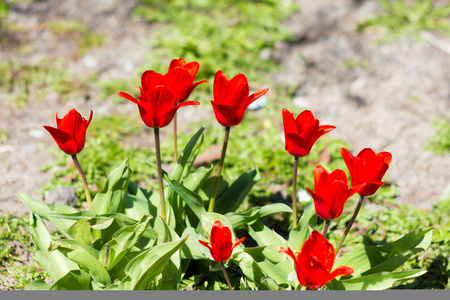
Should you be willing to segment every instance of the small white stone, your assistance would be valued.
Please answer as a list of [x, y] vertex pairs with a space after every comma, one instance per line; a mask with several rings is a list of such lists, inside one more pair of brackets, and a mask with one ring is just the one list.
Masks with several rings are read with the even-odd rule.
[[310, 108], [310, 104], [308, 100], [304, 97], [297, 96], [292, 100], [292, 104], [297, 107], [305, 109], [309, 109]]
[[89, 69], [93, 69], [97, 68], [99, 64], [97, 59], [90, 55], [86, 56], [82, 59], [82, 61], [83, 65], [87, 68]]
[[300, 189], [297, 194], [298, 196], [298, 201], [301, 203], [306, 203], [311, 202], [312, 199], [310, 195], [306, 190], [302, 189]]
[[29, 131], [29, 135], [35, 138], [42, 138], [44, 135], [44, 131], [39, 129], [32, 129]]

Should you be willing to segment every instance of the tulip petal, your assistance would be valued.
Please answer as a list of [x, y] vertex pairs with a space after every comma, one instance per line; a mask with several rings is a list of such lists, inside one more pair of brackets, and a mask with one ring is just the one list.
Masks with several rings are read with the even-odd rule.
[[236, 109], [233, 107], [228, 105], [216, 103], [216, 102], [211, 101], [215, 115], [216, 118], [219, 123], [225, 127], [232, 126], [234, 121], [236, 117]]
[[178, 59], [173, 59], [170, 64], [169, 67], [168, 71], [177, 67], [184, 67], [186, 64], [185, 60], [182, 58]]
[[323, 199], [319, 196], [313, 191], [307, 187], [306, 188], [306, 189], [310, 194], [313, 199], [314, 203], [315, 210], [318, 216], [325, 220], [327, 220], [331, 219], [331, 217], [330, 212], [331, 208], [328, 202]]
[[77, 146], [75, 140], [67, 133], [61, 130], [54, 128], [50, 126], [44, 126], [45, 129], [50, 133], [60, 149], [67, 154], [72, 155], [76, 154], [77, 152]]
[[189, 63], [188, 63], [181, 67], [183, 67], [188, 71], [192, 78], [192, 80], [194, 80], [199, 69], [199, 63], [194, 61]]
[[214, 102], [217, 104], [225, 104], [224, 99], [225, 101], [225, 98], [228, 93], [228, 83], [229, 83], [228, 79], [223, 72], [224, 71], [218, 70], [215, 75], [213, 88]]
[[138, 105], [141, 103], [136, 99], [127, 93], [123, 92], [119, 92], [118, 95], [119, 96], [131, 101]]
[[353, 273], [354, 273], [354, 269], [351, 267], [345, 266], [341, 266], [337, 268], [330, 274], [330, 280], [332, 280], [337, 277], [339, 276], [343, 276], [350, 275]]
[[334, 263], [334, 249], [332, 245], [317, 231], [313, 231], [311, 235], [305, 242], [302, 247], [301, 252], [305, 256], [313, 261], [318, 262], [326, 269], [324, 270], [330, 271]]
[[247, 238], [245, 237], [244, 237], [240, 239], [233, 245], [232, 249], [233, 249], [240, 244]]
[[141, 79], [141, 86], [144, 91], [146, 91], [155, 87], [159, 85], [162, 85], [163, 79], [163, 75], [152, 70], [147, 70], [142, 74]]

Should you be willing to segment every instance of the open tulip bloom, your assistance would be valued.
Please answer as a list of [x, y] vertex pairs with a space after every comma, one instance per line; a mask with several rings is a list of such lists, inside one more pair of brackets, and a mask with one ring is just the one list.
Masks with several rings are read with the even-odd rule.
[[59, 119], [56, 113], [56, 120], [57, 128], [49, 126], [44, 126], [45, 129], [50, 133], [60, 149], [64, 152], [69, 155], [74, 155], [80, 153], [83, 149], [85, 145], [85, 141], [86, 133], [88, 127], [92, 119], [93, 115], [92, 109], [90, 112], [89, 120], [84, 119], [79, 112], [73, 109], [61, 119]]
[[[178, 104], [187, 100], [191, 93], [199, 84], [209, 82], [205, 80], [194, 83], [195, 78], [197, 73], [199, 69], [199, 63], [194, 61], [187, 64], [183, 58], [173, 59], [170, 64], [168, 72], [164, 77], [164, 85], [171, 91], [175, 98], [175, 102]], [[177, 148], [177, 119], [176, 112], [173, 119], [174, 141], [174, 161], [176, 162], [178, 157]]]
[[233, 290], [230, 283], [224, 266], [224, 262], [228, 261], [232, 253], [233, 249], [245, 240], [245, 237], [240, 239], [233, 245], [232, 240], [232, 234], [230, 228], [226, 226], [224, 226], [222, 222], [217, 219], [213, 224], [212, 229], [210, 235], [210, 239], [211, 247], [205, 241], [199, 240], [201, 244], [209, 249], [212, 257], [215, 261], [221, 263], [222, 269], [228, 285], [230, 290]]
[[313, 231], [311, 235], [304, 243], [300, 251], [295, 255], [293, 251], [289, 248], [279, 250], [280, 253], [284, 253], [293, 259], [298, 280], [302, 286], [306, 286], [312, 289], [317, 289], [324, 285], [328, 282], [339, 276], [351, 275], [354, 271], [353, 268], [346, 266], [341, 266], [332, 271], [335, 259], [335, 252], [333, 247], [318, 231]]
[[85, 143], [86, 132], [93, 116], [93, 112], [91, 109], [90, 113], [89, 120], [84, 119], [79, 112], [73, 109], [61, 119], [59, 119], [56, 113], [56, 120], [57, 128], [49, 126], [43, 126], [50, 133], [60, 149], [67, 154], [71, 156], [77, 169], [81, 176], [88, 205], [90, 206], [91, 202], [91, 198], [86, 178], [79, 162], [76, 156], [79, 153], [84, 149]]
[[213, 88], [214, 100], [211, 101], [217, 121], [222, 125], [226, 127], [239, 125], [242, 120], [247, 107], [262, 96], [267, 93], [268, 88], [261, 90], [249, 95], [249, 86], [245, 75], [239, 74], [229, 80], [223, 72], [220, 69], [215, 75]]
[[167, 126], [172, 120], [179, 107], [191, 105], [199, 105], [199, 101], [189, 101], [177, 104], [173, 89], [172, 91], [172, 82], [176, 79], [175, 72], [169, 72], [164, 76], [161, 74], [148, 69], [142, 74], [141, 79], [140, 96], [138, 100], [128, 94], [123, 92], [119, 92], [119, 96], [131, 101], [138, 105], [139, 110], [142, 120], [148, 127], [155, 128], [162, 128]]
[[365, 148], [359, 152], [355, 158], [347, 149], [341, 147], [340, 151], [350, 173], [352, 187], [360, 186], [356, 192], [360, 194], [360, 198], [354, 213], [337, 247], [337, 251], [338, 251], [349, 232], [360, 210], [364, 200], [364, 197], [372, 195], [385, 183], [381, 181], [388, 168], [392, 158], [391, 152], [383, 152], [375, 153], [371, 148]]
[[285, 137], [285, 150], [295, 157], [302, 157], [309, 154], [314, 143], [323, 135], [335, 129], [337, 127], [330, 125], [319, 125], [319, 120], [315, 118], [311, 111], [306, 110], [301, 113], [295, 118], [287, 109], [283, 109], [282, 111]]
[[335, 129], [337, 127], [330, 125], [319, 125], [319, 120], [315, 118], [311, 111], [306, 110], [301, 113], [295, 118], [291, 112], [284, 108], [282, 111], [285, 139], [285, 150], [295, 157], [293, 179], [293, 195], [292, 199], [293, 219], [293, 228], [295, 228], [297, 224], [297, 192], [296, 190], [297, 180], [298, 158], [308, 155], [310, 152], [312, 147], [319, 137]]
[[211, 102], [213, 107], [215, 116], [218, 122], [225, 127], [225, 136], [220, 161], [209, 204], [208, 212], [212, 212], [214, 208], [215, 199], [218, 187], [219, 180], [225, 157], [229, 136], [231, 126], [236, 126], [242, 121], [244, 114], [249, 105], [267, 93], [268, 88], [261, 90], [249, 95], [249, 87], [245, 75], [239, 74], [229, 80], [221, 70], [218, 70], [215, 75], [213, 90], [214, 98]]
[[350, 173], [352, 186], [355, 186], [364, 183], [365, 187], [357, 192], [362, 196], [368, 196], [372, 195], [377, 191], [379, 187], [385, 183], [381, 181], [388, 168], [392, 158], [391, 152], [380, 152], [376, 154], [372, 149], [366, 148], [360, 151], [355, 158], [346, 148], [341, 148], [340, 151]]

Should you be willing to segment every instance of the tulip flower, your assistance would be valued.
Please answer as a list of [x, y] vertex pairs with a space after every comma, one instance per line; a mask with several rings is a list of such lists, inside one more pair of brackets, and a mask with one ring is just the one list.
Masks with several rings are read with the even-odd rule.
[[368, 196], [372, 195], [377, 191], [379, 187], [385, 183], [381, 181], [389, 166], [393, 156], [388, 152], [380, 152], [376, 154], [372, 149], [368, 148], [363, 149], [355, 158], [347, 149], [341, 147], [340, 151], [350, 173], [352, 187], [364, 183], [366, 187], [358, 192], [361, 196]]
[[293, 259], [295, 265], [297, 277], [302, 286], [306, 286], [312, 289], [317, 289], [339, 276], [351, 275], [354, 271], [353, 268], [346, 266], [341, 266], [332, 271], [335, 258], [335, 252], [333, 247], [318, 231], [313, 231], [311, 235], [304, 243], [300, 252], [294, 254], [290, 248], [278, 250], [280, 253], [284, 253]]
[[337, 127], [330, 125], [319, 125], [319, 120], [315, 119], [310, 110], [306, 110], [301, 113], [296, 118], [286, 109], [282, 110], [285, 138], [285, 150], [295, 157], [302, 157], [309, 154], [312, 147], [319, 137], [335, 129]]
[[74, 163], [81, 177], [88, 205], [89, 207], [91, 203], [91, 197], [85, 175], [79, 162], [76, 155], [84, 149], [86, 132], [93, 116], [92, 109], [90, 112], [89, 120], [84, 119], [79, 112], [73, 109], [61, 119], [59, 119], [56, 113], [56, 120], [57, 128], [49, 126], [43, 126], [51, 135], [61, 150], [72, 157]]
[[171, 91], [175, 98], [176, 103], [180, 103], [187, 100], [194, 88], [198, 86], [199, 84], [209, 82], [205, 80], [194, 83], [193, 82], [199, 69], [199, 63], [194, 61], [186, 64], [185, 59], [181, 58], [179, 59], [173, 59], [170, 64], [168, 71], [168, 73], [164, 76], [163, 81], [164, 86], [168, 88]]
[[56, 120], [57, 128], [49, 126], [44, 126], [45, 129], [50, 133], [57, 144], [62, 151], [69, 155], [74, 155], [80, 153], [83, 149], [85, 145], [85, 138], [87, 129], [93, 117], [93, 113], [91, 109], [89, 120], [84, 119], [79, 112], [73, 109], [60, 120], [56, 114]]
[[225, 126], [225, 134], [220, 161], [209, 204], [208, 212], [213, 212], [216, 195], [217, 194], [218, 184], [225, 157], [229, 136], [231, 126], [236, 126], [242, 121], [244, 114], [248, 106], [268, 92], [268, 88], [261, 90], [249, 95], [249, 87], [245, 75], [239, 74], [229, 80], [221, 70], [218, 70], [215, 75], [213, 90], [214, 96], [214, 100], [211, 101], [217, 121], [222, 125]]
[[319, 126], [319, 120], [315, 119], [311, 111], [306, 110], [301, 113], [295, 118], [285, 107], [282, 111], [285, 139], [285, 150], [295, 157], [293, 179], [293, 195], [292, 199], [293, 219], [293, 228], [295, 228], [297, 224], [297, 192], [296, 190], [297, 180], [298, 158], [308, 155], [312, 147], [319, 137], [335, 129], [337, 127], [330, 125], [323, 125]]
[[165, 76], [151, 70], [147, 70], [142, 74], [141, 79], [140, 96], [138, 100], [128, 94], [123, 92], [119, 92], [119, 96], [129, 100], [137, 104], [144, 124], [154, 129], [156, 159], [160, 196], [161, 217], [165, 222], [166, 218], [164, 192], [164, 188], [162, 178], [159, 129], [168, 125], [173, 119], [179, 107], [191, 105], [199, 105], [200, 103], [196, 101], [190, 101], [177, 104], [176, 99], [173, 93], [166, 85], [172, 87], [167, 83], [174, 80], [175, 76], [171, 73]]
[[322, 219], [327, 220], [324, 227], [323, 236], [325, 237], [330, 223], [330, 219], [336, 219], [342, 214], [343, 208], [347, 200], [360, 189], [366, 185], [364, 184], [359, 185], [350, 189], [348, 188], [347, 177], [345, 172], [341, 170], [336, 170], [329, 174], [323, 166], [316, 166], [314, 170], [314, 191], [306, 187], [306, 188], [311, 195], [313, 199], [316, 212]]
[[362, 206], [365, 196], [373, 195], [385, 182], [381, 182], [382, 178], [389, 167], [392, 157], [391, 153], [387, 152], [380, 152], [376, 154], [372, 149], [368, 148], [362, 149], [355, 158], [349, 151], [342, 147], [340, 151], [350, 173], [352, 188], [359, 185], [363, 185], [358, 190], [360, 197], [354, 213], [348, 224], [340, 241], [337, 247], [337, 251], [338, 251], [349, 232], [356, 219], [357, 216]]
[[230, 257], [234, 248], [245, 240], [245, 237], [240, 239], [233, 245], [232, 240], [232, 236], [231, 231], [228, 227], [223, 225], [221, 221], [216, 220], [213, 224], [210, 236], [211, 247], [205, 241], [199, 240], [201, 244], [209, 249], [214, 260], [218, 262], [226, 262]]
[[118, 95], [137, 104], [143, 121], [148, 127], [155, 128], [162, 128], [168, 125], [172, 120], [179, 107], [191, 105], [199, 105], [199, 101], [190, 101], [176, 104], [176, 99], [173, 93], [164, 83], [167, 79], [169, 81], [171, 80], [165, 78], [162, 74], [149, 70], [142, 73], [141, 80], [140, 94], [139, 101], [127, 93], [121, 92]]
[[215, 261], [221, 263], [222, 269], [224, 275], [230, 290], [232, 290], [231, 284], [229, 280], [224, 266], [224, 262], [228, 261], [232, 253], [233, 249], [245, 240], [245, 237], [240, 239], [233, 245], [232, 240], [232, 236], [231, 231], [228, 227], [223, 225], [221, 221], [217, 220], [213, 223], [212, 229], [210, 235], [210, 239], [211, 247], [205, 242], [199, 239], [199, 242], [210, 250], [211, 255]]
[[214, 96], [214, 100], [211, 101], [217, 121], [223, 126], [228, 127], [238, 125], [242, 120], [247, 107], [262, 96], [267, 93], [268, 88], [261, 90], [249, 95], [249, 87], [245, 75], [239, 74], [229, 80], [220, 69], [215, 76], [213, 90]]
[[[199, 69], [199, 63], [194, 61], [195, 62], [186, 63], [184, 59], [180, 58], [181, 59], [173, 59], [170, 64], [167, 74], [163, 78], [163, 85], [169, 89], [175, 97], [175, 101], [177, 104], [186, 101], [195, 87], [202, 83], [209, 82], [205, 80], [193, 84], [193, 82]], [[175, 113], [173, 120], [174, 144], [174, 161], [176, 162], [178, 158], [177, 147], [177, 118]]]

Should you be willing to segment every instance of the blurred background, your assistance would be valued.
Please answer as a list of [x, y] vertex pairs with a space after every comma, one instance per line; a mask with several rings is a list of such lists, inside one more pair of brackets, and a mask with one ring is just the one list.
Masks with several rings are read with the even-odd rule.
[[[376, 152], [390, 151], [394, 158], [385, 178], [388, 183], [366, 206], [380, 212], [387, 207], [397, 216], [408, 212], [397, 207], [412, 207], [422, 216], [411, 221], [411, 228], [443, 217], [442, 226], [448, 229], [450, 176], [450, 2], [437, 0], [248, 0], [0, 0], [0, 207], [1, 225], [29, 212], [18, 200], [17, 192], [24, 192], [49, 203], [61, 202], [81, 206], [84, 201], [83, 188], [69, 157], [60, 151], [42, 125], [55, 126], [55, 114], [61, 117], [74, 107], [86, 118], [92, 108], [95, 116], [88, 130], [85, 150], [78, 155], [93, 193], [102, 188], [107, 174], [128, 156], [133, 170], [132, 180], [147, 188], [153, 188], [156, 172], [140, 162], [142, 158], [153, 158], [153, 135], [141, 121], [136, 105], [116, 95], [120, 90], [138, 96], [141, 72], [151, 69], [165, 74], [171, 59], [183, 57], [187, 62], [197, 60], [201, 66], [196, 80], [210, 80], [194, 91], [189, 99], [202, 102], [200, 106], [179, 109], [179, 150], [200, 126], [207, 124], [204, 141], [196, 166], [218, 164], [224, 128], [216, 122], [210, 103], [214, 73], [221, 69], [230, 78], [241, 72], [247, 76], [252, 91], [270, 87], [266, 104], [247, 112], [241, 125], [232, 129], [223, 175], [231, 181], [255, 165], [261, 173], [261, 179], [254, 187], [242, 209], [271, 202], [291, 202], [293, 159], [284, 149], [281, 109], [286, 108], [297, 115], [305, 109], [310, 109], [322, 124], [335, 125], [337, 129], [320, 139], [308, 157], [300, 159], [299, 186], [313, 187], [313, 166], [320, 164], [330, 169], [346, 169], [339, 152], [339, 147], [347, 147], [354, 155], [367, 146]], [[173, 154], [172, 127], [162, 129], [163, 168], [170, 171]], [[2, 273], [3, 287], [17, 286], [10, 273]], [[13, 256], [14, 247], [6, 247], [2, 258]], [[448, 274], [448, 254], [445, 268], [438, 264], [443, 275]], [[449, 241], [446, 230], [438, 241]], [[423, 221], [431, 212], [440, 214]], [[306, 202], [310, 201], [307, 194], [299, 199]]]

